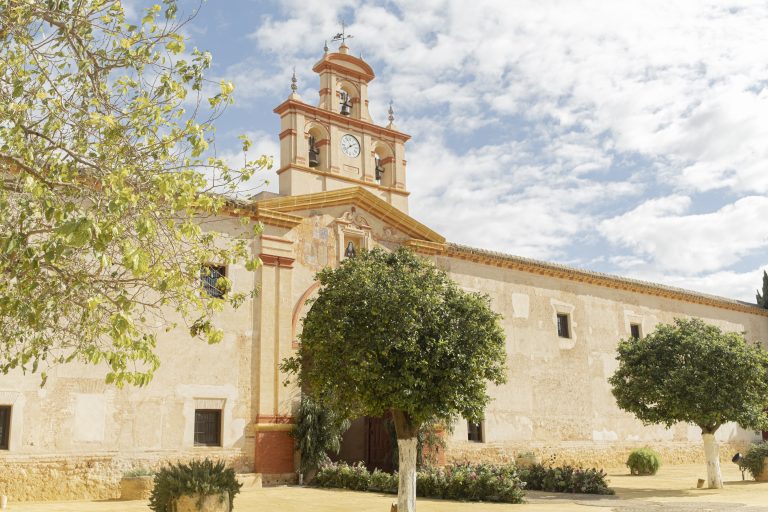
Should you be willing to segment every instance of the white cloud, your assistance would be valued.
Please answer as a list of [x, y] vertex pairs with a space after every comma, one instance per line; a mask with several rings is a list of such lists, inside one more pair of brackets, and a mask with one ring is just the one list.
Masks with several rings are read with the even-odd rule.
[[[656, 275], [668, 282], [679, 277], [681, 286], [715, 288], [730, 275], [739, 280], [748, 269], [734, 269], [745, 257], [765, 248], [767, 232], [756, 224], [765, 217], [768, 168], [768, 63], [763, 54], [768, 45], [768, 3], [755, 1], [587, 1], [581, 2], [476, 0], [470, 7], [458, 0], [331, 1], [320, 4], [286, 0], [280, 15], [266, 16], [251, 36], [260, 49], [274, 56], [274, 71], [253, 60], [233, 67], [239, 92], [247, 98], [286, 92], [291, 67], [296, 64], [302, 88], [317, 86], [308, 70], [320, 55], [322, 41], [338, 30], [338, 20], [346, 15], [352, 53], [363, 52], [378, 74], [369, 91], [373, 118], [384, 124], [388, 100], [394, 100], [398, 126], [414, 136], [407, 149], [412, 214], [452, 240], [531, 256], [572, 260], [579, 243], [600, 233], [606, 254], [623, 251], [606, 260], [615, 268]], [[701, 192], [723, 190], [716, 204]], [[734, 297], [725, 285], [719, 292]]]
[[712, 213], [698, 214], [687, 214], [692, 202], [688, 196], [670, 196], [648, 201], [623, 215], [602, 221], [598, 230], [609, 240], [650, 258], [653, 266], [660, 271], [673, 271], [687, 276], [716, 271], [734, 264], [741, 258], [762, 249], [768, 248], [768, 224], [764, 220], [768, 215], [768, 197], [751, 196], [742, 198]]

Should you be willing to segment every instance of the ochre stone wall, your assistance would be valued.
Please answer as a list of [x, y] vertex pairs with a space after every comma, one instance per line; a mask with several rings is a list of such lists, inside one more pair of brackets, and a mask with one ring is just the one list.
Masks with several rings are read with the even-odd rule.
[[72, 500], [115, 499], [120, 497], [120, 480], [125, 472], [133, 469], [142, 468], [157, 470], [171, 462], [187, 462], [194, 459], [207, 457], [218, 460], [222, 460], [234, 467], [237, 472], [250, 472], [254, 461], [245, 454], [237, 452], [217, 451], [203, 454], [171, 454], [167, 453], [141, 454], [140, 458], [131, 458], [113, 455], [88, 455], [43, 457], [39, 456], [0, 459], [0, 494], [8, 495], [10, 502], [48, 500]]
[[[659, 453], [663, 465], [672, 465], [697, 463], [704, 464], [703, 443], [676, 443], [672, 442], [655, 444], [625, 443], [614, 443], [603, 445], [596, 443], [565, 443], [558, 445], [534, 445], [522, 443], [491, 443], [449, 442], [446, 452], [446, 463], [465, 462], [509, 463], [514, 461], [516, 456], [528, 452], [535, 454], [545, 464], [561, 465], [566, 464], [607, 469], [624, 469], [627, 458], [632, 451], [639, 448], [650, 447]], [[730, 464], [731, 456], [739, 451], [745, 452], [750, 443], [720, 443], [720, 456], [721, 464]]]

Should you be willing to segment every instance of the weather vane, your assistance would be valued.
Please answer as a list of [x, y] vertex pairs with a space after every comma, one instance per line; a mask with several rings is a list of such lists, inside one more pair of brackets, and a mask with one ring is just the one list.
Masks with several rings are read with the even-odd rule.
[[341, 25], [342, 23], [342, 31], [334, 36], [332, 37], [331, 41], [334, 42], [341, 41], [343, 46], [345, 44], [346, 40], [346, 39], [353, 38], [353, 36], [351, 35], [346, 34], [345, 30], [346, 26], [345, 27], [345, 23], [342, 19]]

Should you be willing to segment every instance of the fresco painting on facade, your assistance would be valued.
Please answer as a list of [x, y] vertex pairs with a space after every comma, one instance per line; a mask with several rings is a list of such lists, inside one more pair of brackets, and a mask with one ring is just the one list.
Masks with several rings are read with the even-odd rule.
[[[158, 351], [163, 364], [148, 387], [120, 390], [104, 385], [100, 368], [71, 365], [55, 369], [42, 389], [37, 377], [16, 373], [0, 376], [0, 491], [20, 500], [117, 497], [121, 473], [135, 467], [156, 468], [166, 461], [211, 456], [231, 462], [238, 471], [263, 473], [266, 481], [292, 481], [296, 468], [291, 428], [300, 389], [284, 386], [279, 362], [294, 353], [306, 299], [311, 298], [317, 270], [370, 248], [406, 246], [433, 260], [464, 289], [488, 293], [504, 320], [509, 383], [489, 389], [493, 399], [480, 426], [459, 419], [447, 441], [446, 460], [511, 461], [520, 453], [601, 467], [621, 467], [632, 448], [652, 446], [667, 464], [700, 461], [699, 431], [693, 426], [647, 427], [617, 407], [606, 379], [616, 370], [615, 351], [619, 339], [650, 332], [677, 317], [698, 317], [727, 331], [744, 332], [749, 341], [768, 341], [768, 310], [737, 301], [453, 244], [408, 215], [404, 144], [410, 139], [390, 122], [385, 127], [375, 123], [368, 111], [367, 86], [376, 76], [368, 64], [342, 44], [338, 52], [326, 52], [312, 69], [319, 75], [319, 105], [306, 104], [294, 91], [274, 110], [280, 117], [279, 195], [262, 195], [238, 207], [265, 227], [249, 246], [253, 255], [259, 255], [264, 265], [252, 274], [239, 264], [215, 269], [230, 280], [233, 290], [250, 294], [239, 311], [225, 309], [216, 320], [226, 333], [219, 346], [194, 343], [181, 328], [159, 334]], [[358, 460], [362, 453], [370, 467], [386, 464], [384, 434], [379, 419], [365, 418], [354, 423], [342, 452]], [[761, 435], [730, 424], [718, 431], [723, 455], [736, 451]], [[238, 218], [223, 216], [205, 225], [227, 237], [238, 233]]]

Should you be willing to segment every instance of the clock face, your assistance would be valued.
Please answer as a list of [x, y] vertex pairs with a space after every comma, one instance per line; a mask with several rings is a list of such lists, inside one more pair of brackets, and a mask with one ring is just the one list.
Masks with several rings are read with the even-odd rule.
[[349, 134], [344, 134], [340, 140], [342, 152], [346, 155], [350, 157], [357, 157], [360, 153], [360, 145], [358, 140], [353, 136]]

